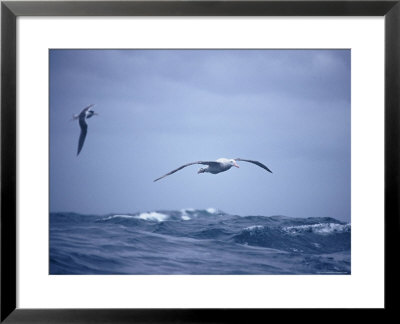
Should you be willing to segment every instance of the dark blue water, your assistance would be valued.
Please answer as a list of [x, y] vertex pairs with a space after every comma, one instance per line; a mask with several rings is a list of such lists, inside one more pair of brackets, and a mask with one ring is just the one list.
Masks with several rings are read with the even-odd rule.
[[179, 211], [162, 211], [147, 213], [116, 215], [83, 215], [72, 213], [50, 213], [50, 274], [285, 274], [350, 274], [350, 260], [351, 226], [332, 218], [293, 218], [282, 216], [240, 216], [230, 215], [213, 209], [203, 210], [186, 209]]

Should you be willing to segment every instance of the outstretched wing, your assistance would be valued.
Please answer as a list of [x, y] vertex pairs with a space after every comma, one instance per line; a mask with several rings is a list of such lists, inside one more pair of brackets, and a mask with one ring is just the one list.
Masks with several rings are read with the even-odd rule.
[[266, 166], [260, 162], [258, 161], [244, 159], [238, 158], [236, 158], [235, 161], [243, 161], [252, 163], [266, 170], [271, 173], [273, 172]]
[[85, 120], [85, 117], [80, 117], [79, 119], [79, 123], [81, 130], [80, 136], [79, 139], [77, 155], [79, 155], [80, 152], [83, 146], [87, 133], [87, 128], [88, 128], [87, 124]]
[[86, 113], [89, 109], [95, 105], [96, 104], [90, 104], [90, 105], [84, 108], [83, 109], [79, 115], [81, 116], [82, 115], [86, 115]]
[[219, 164], [218, 162], [212, 161], [198, 161], [196, 162], [188, 163], [179, 167], [180, 168], [175, 169], [168, 173], [154, 180], [154, 182], [155, 182], [178, 171], [188, 166], [196, 164], [211, 165], [215, 164]]

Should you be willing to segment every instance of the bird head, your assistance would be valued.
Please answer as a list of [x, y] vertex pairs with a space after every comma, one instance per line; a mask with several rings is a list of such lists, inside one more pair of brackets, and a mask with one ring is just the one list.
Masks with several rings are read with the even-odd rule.
[[230, 159], [229, 161], [229, 165], [230, 163], [231, 165], [236, 167], [239, 168], [239, 166], [234, 159]]

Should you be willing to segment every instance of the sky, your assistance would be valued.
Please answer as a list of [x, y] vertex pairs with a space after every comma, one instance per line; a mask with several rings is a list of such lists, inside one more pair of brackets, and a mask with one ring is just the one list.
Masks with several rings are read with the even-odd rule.
[[[193, 208], [200, 209], [215, 208], [234, 215], [283, 215], [293, 217], [331, 217], [350, 222], [351, 58], [350, 50], [71, 50], [49, 50], [50, 84], [49, 108], [50, 112], [49, 136], [50, 150], [50, 211], [89, 214], [132, 213]], [[196, 174], [201, 165], [190, 166], [157, 182], [153, 180], [188, 162], [215, 160], [222, 157], [258, 160], [272, 170], [272, 174], [250, 163], [238, 162], [240, 167], [215, 175], [207, 173]], [[95, 104], [94, 110], [100, 115], [88, 119], [88, 133], [81, 154], [76, 155], [80, 129], [77, 121], [72, 121], [72, 116], [90, 104]]]

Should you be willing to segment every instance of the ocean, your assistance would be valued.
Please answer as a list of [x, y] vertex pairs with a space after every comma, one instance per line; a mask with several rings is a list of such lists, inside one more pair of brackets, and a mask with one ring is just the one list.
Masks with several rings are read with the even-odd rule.
[[216, 209], [211, 208], [202, 210], [189, 209], [120, 214], [98, 215], [85, 215], [74, 213], [50, 213], [49, 273], [53, 275], [71, 274], [84, 275], [106, 274], [115, 275], [190, 275], [277, 275], [291, 274], [347, 275], [351, 273], [351, 225], [332, 218], [325, 217], [295, 218], [284, 216], [241, 216], [228, 214]]

